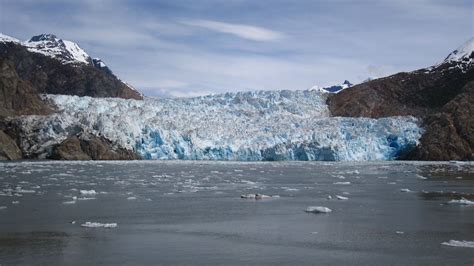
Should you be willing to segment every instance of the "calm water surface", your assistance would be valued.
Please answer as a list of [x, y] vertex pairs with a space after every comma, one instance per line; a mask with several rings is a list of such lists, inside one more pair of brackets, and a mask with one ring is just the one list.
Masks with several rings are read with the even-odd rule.
[[[474, 163], [375, 162], [371, 163], [278, 162], [268, 163], [164, 161], [139, 161], [135, 162], [0, 162], [0, 265], [24, 264], [67, 265], [103, 264], [122, 265], [153, 264], [212, 265], [254, 265], [277, 264], [302, 265], [347, 264], [392, 265], [474, 265], [474, 248], [442, 246], [444, 241], [455, 240], [474, 241], [474, 207], [446, 203], [453, 199], [463, 198], [474, 200]], [[117, 223], [117, 228], [85, 228], [80, 225], [86, 222]], [[258, 193], [280, 196], [262, 200], [241, 199], [240, 194]], [[303, 212], [309, 206], [324, 206], [334, 211], [328, 214], [315, 214]], [[97, 193], [81, 194], [80, 190], [93, 190]], [[336, 199], [337, 195], [349, 198], [345, 200]]]

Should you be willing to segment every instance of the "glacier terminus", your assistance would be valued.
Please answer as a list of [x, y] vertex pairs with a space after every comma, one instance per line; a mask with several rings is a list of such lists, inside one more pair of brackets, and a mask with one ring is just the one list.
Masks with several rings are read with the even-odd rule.
[[47, 116], [24, 116], [20, 124], [24, 132], [21, 145], [26, 150], [46, 159], [53, 146], [70, 136], [79, 134], [83, 132], [107, 138], [120, 147], [133, 150], [146, 159], [221, 160], [257, 161], [294, 160], [321, 160], [340, 161], [363, 160], [391, 160], [415, 147], [423, 132], [418, 119], [410, 116], [402, 117], [390, 117], [377, 119], [363, 118], [331, 117], [326, 102], [327, 94], [319, 91], [309, 90], [258, 91], [229, 93], [189, 98], [157, 98], [147, 97], [143, 100], [135, 100], [111, 98], [98, 98], [58, 95], [43, 95], [45, 99], [52, 102], [57, 108], [57, 112]]

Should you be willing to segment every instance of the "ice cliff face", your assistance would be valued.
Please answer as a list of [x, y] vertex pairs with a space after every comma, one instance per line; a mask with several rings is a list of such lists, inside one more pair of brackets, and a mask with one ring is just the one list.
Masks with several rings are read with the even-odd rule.
[[123, 147], [136, 150], [144, 159], [193, 159], [216, 160], [385, 160], [392, 159], [405, 150], [416, 145], [422, 133], [416, 118], [410, 117], [396, 117], [380, 119], [329, 117], [325, 93], [306, 91], [268, 91], [233, 93], [192, 98], [179, 98], [171, 99], [147, 98], [143, 101], [116, 99], [102, 99], [86, 97], [55, 95], [44, 96], [57, 106], [59, 112], [50, 116], [31, 116], [22, 118], [22, 127], [25, 132], [22, 144], [24, 150], [46, 157], [52, 146], [62, 141], [68, 136], [84, 131], [99, 136], [105, 137]]

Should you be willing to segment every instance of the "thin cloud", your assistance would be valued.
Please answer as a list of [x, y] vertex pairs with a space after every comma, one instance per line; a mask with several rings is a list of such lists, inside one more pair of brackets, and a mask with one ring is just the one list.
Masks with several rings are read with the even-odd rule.
[[182, 20], [181, 23], [185, 25], [204, 28], [217, 32], [230, 34], [246, 39], [256, 41], [272, 41], [280, 39], [284, 37], [283, 33], [255, 26], [239, 24], [234, 24], [221, 22], [217, 21], [207, 20]]

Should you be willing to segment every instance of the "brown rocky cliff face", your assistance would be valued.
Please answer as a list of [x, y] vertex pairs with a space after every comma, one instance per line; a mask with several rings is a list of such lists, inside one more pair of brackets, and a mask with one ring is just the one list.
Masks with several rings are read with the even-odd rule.
[[113, 143], [102, 137], [98, 137], [91, 135], [81, 134], [78, 136], [72, 136], [54, 147], [50, 158], [58, 160], [137, 160], [141, 158], [134, 152], [118, 147], [113, 147]]
[[30, 52], [24, 47], [20, 45], [12, 43], [0, 43], [0, 59], [7, 62], [14, 67], [20, 79], [26, 82], [40, 93], [59, 94], [98, 97], [115, 97], [129, 99], [142, 99], [141, 94], [127, 86], [109, 71], [96, 68], [92, 65], [80, 64], [62, 64], [60, 61], [41, 54]]
[[27, 82], [20, 79], [13, 65], [8, 60], [0, 59], [0, 117], [33, 114], [46, 114], [51, 112], [51, 109], [42, 101], [34, 88]]
[[472, 89], [474, 78], [474, 67], [462, 70], [449, 64], [444, 64], [431, 71], [425, 69], [409, 73], [401, 73], [388, 77], [367, 82], [329, 96], [327, 102], [333, 116], [364, 117], [378, 118], [390, 116], [411, 115], [421, 118], [423, 122], [423, 126], [426, 130], [420, 141], [420, 145], [401, 159], [424, 160], [473, 160], [474, 132], [473, 128], [474, 104], [474, 97]]

